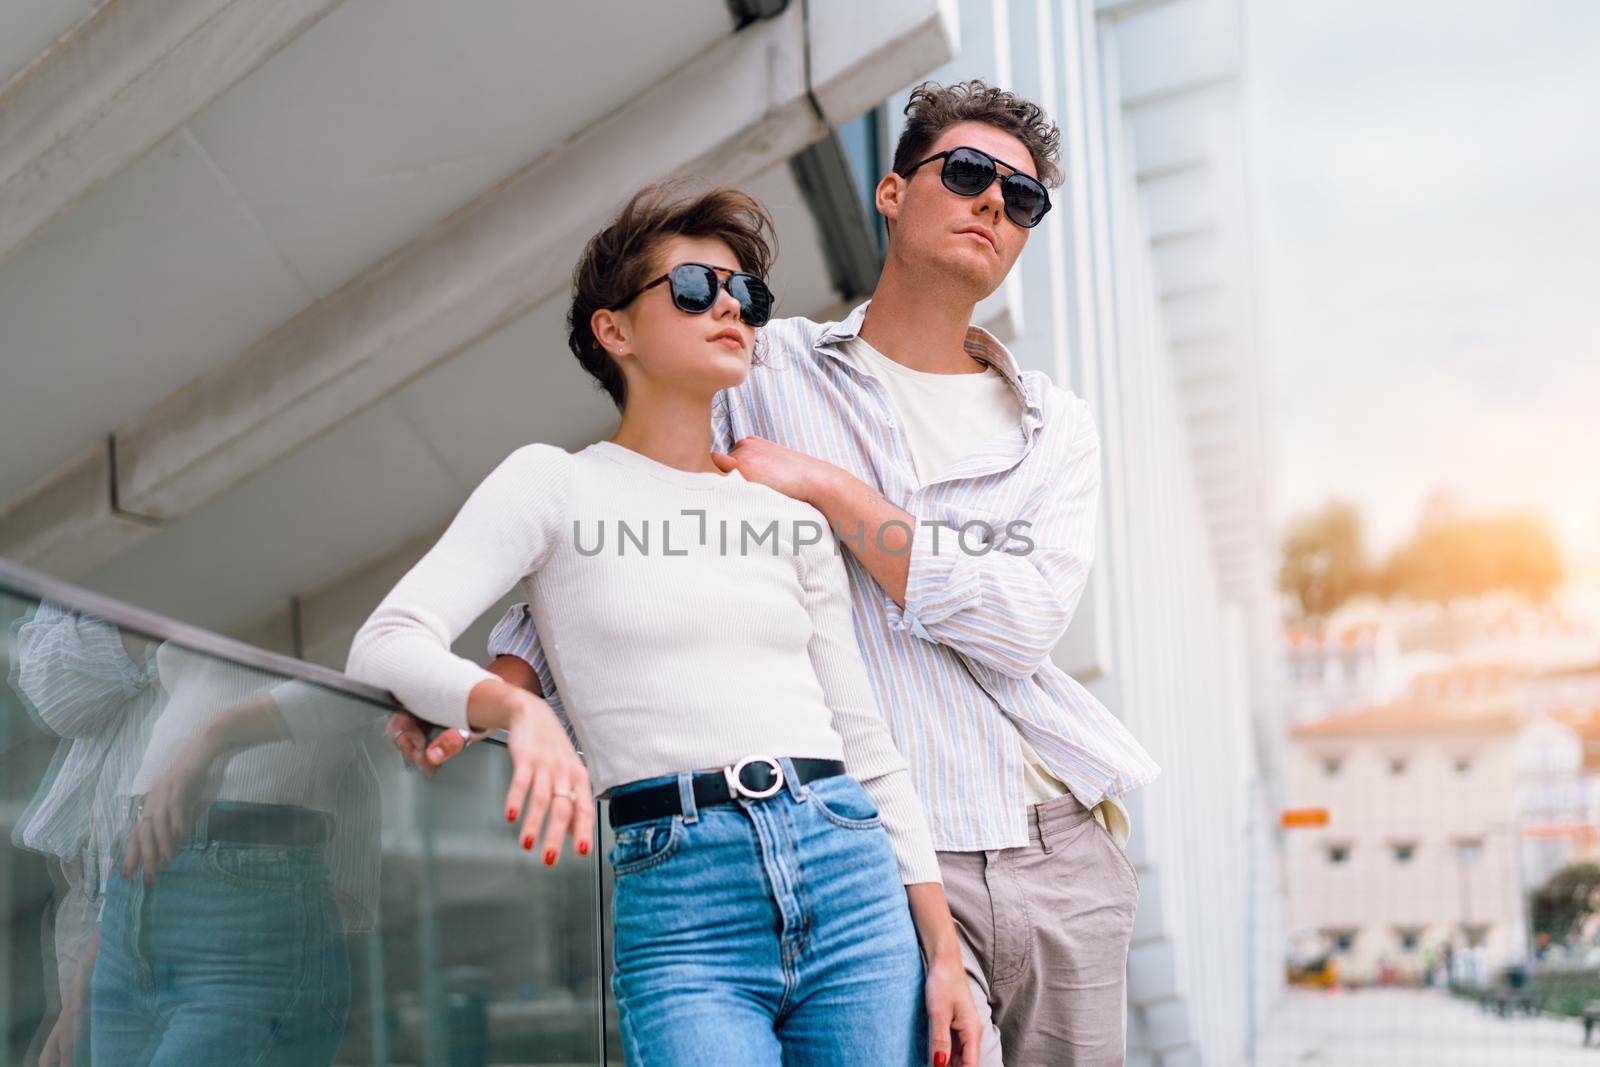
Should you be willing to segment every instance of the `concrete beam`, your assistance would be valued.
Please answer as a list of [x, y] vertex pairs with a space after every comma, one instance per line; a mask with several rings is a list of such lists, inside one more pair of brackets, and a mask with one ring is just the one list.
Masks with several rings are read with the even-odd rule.
[[[151, 523], [169, 522], [222, 493], [563, 290], [584, 241], [635, 188], [651, 179], [696, 174], [726, 185], [744, 182], [817, 140], [825, 130], [808, 94], [802, 4], [723, 40], [630, 104], [548, 152], [321, 300], [115, 432], [119, 507]], [[811, 88], [831, 125], [850, 119], [951, 58], [958, 48], [949, 0], [862, 5], [843, 0], [813, 4], [810, 23]], [[77, 573], [110, 558], [128, 541], [81, 531], [79, 551], [58, 555], [29, 501], [19, 498], [0, 508], [0, 554], [57, 573]], [[10, 537], [14, 526], [37, 534], [21, 546]], [[85, 501], [79, 511], [93, 516], [98, 505]], [[101, 521], [126, 524], [105, 512]]]
[[109, 488], [112, 483], [112, 458], [107, 440], [93, 444], [38, 483], [19, 493], [0, 513], [0, 556], [60, 577], [75, 577], [128, 549], [150, 533], [149, 526], [118, 516]]
[[51, 221], [112, 176], [125, 169], [335, 7], [342, 0], [116, 0], [103, 5], [0, 89], [0, 262], [26, 244]]

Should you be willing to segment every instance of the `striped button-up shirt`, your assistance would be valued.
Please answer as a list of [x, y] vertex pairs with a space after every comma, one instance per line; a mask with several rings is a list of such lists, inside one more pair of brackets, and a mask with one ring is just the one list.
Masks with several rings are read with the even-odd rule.
[[[966, 351], [997, 368], [1021, 399], [1022, 423], [920, 484], [883, 384], [836, 352], [837, 343], [858, 333], [869, 303], [862, 303], [842, 322], [820, 324], [801, 317], [772, 320], [760, 333], [756, 362], [741, 385], [718, 392], [713, 403], [713, 449], [725, 452], [742, 437], [759, 436], [849, 470], [916, 518], [903, 609], [842, 544], [852, 593], [856, 634], [878, 701], [923, 800], [936, 849], [956, 852], [1026, 845], [1028, 833], [1019, 733], [1086, 807], [1123, 794], [1156, 778], [1158, 766], [1118, 719], [1051, 659], [1085, 587], [1095, 543], [1100, 475], [1099, 437], [1088, 404], [1038, 370], [1020, 371], [1013, 356], [985, 329], [969, 328]], [[526, 606], [518, 603], [495, 625], [488, 652], [518, 655], [536, 668], [548, 700], [559, 701]], [[833, 531], [844, 545], [864, 533], [847, 528]]]

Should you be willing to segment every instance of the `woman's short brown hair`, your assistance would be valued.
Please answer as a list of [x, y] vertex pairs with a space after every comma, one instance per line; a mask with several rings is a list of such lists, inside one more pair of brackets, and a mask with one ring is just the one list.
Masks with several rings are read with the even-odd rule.
[[[766, 209], [750, 195], [727, 187], [715, 187], [696, 195], [683, 195], [675, 183], [653, 183], [636, 192], [613, 220], [588, 242], [573, 272], [573, 295], [567, 318], [569, 347], [585, 370], [594, 377], [620, 411], [626, 407], [626, 383], [619, 364], [597, 341], [589, 321], [596, 310], [612, 307], [667, 269], [655, 261], [668, 240], [676, 236], [717, 238], [729, 245], [740, 269], [765, 279], [776, 252], [775, 224]], [[752, 363], [759, 363], [760, 335]]]
[[950, 85], [925, 82], [913, 89], [904, 111], [908, 119], [895, 148], [892, 169], [900, 174], [927, 156], [945, 129], [963, 122], [983, 122], [1014, 136], [1026, 146], [1031, 156], [1037, 179], [1047, 187], [1056, 188], [1064, 180], [1059, 166], [1060, 136], [1058, 128], [1037, 105], [1011, 92], [988, 84], [979, 78]]

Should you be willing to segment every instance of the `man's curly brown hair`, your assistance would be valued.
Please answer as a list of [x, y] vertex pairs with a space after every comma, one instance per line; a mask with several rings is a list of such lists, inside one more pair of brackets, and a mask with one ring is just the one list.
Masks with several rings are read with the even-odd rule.
[[907, 120], [894, 152], [892, 170], [900, 174], [927, 156], [945, 129], [963, 122], [984, 122], [1014, 136], [1026, 146], [1031, 155], [1036, 177], [1048, 188], [1058, 187], [1064, 179], [1059, 165], [1060, 135], [1058, 128], [1037, 105], [1008, 90], [995, 87], [977, 78], [949, 85], [925, 82], [913, 89], [905, 109]]
[[[612, 307], [673, 265], [656, 262], [667, 242], [675, 236], [716, 238], [726, 242], [736, 258], [738, 268], [765, 279], [776, 254], [775, 223], [764, 207], [750, 195], [732, 188], [715, 187], [696, 195], [684, 195], [678, 183], [653, 183], [637, 191], [607, 226], [589, 240], [573, 271], [573, 293], [567, 316], [569, 348], [586, 371], [593, 376], [621, 412], [626, 407], [626, 382], [620, 366], [598, 341], [589, 322], [595, 310]], [[759, 330], [751, 365], [759, 365], [764, 345]]]

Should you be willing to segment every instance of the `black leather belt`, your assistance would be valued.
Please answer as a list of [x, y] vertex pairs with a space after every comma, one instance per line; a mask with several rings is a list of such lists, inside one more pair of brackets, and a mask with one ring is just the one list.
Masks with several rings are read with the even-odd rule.
[[[719, 770], [695, 773], [693, 781], [693, 794], [697, 808], [730, 802], [740, 795], [754, 799], [774, 795], [785, 786], [782, 767], [774, 757], [754, 756]], [[678, 783], [670, 782], [616, 796], [609, 803], [609, 824], [614, 828], [649, 819], [683, 813]], [[845, 773], [844, 762], [832, 759], [794, 758], [792, 763], [801, 783]]]
[[227, 842], [293, 845], [315, 844], [328, 840], [330, 836], [329, 820], [323, 813], [285, 806], [276, 811], [265, 805], [244, 809], [212, 807], [207, 817], [206, 834], [208, 839]]

